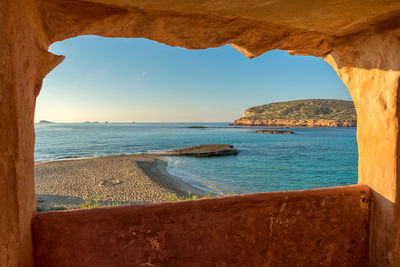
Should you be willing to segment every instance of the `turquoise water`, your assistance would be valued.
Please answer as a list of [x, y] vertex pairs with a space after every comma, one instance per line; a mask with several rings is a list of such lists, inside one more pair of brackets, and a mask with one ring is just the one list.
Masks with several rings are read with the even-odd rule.
[[[207, 158], [169, 157], [169, 165], [168, 170], [171, 174], [199, 187], [204, 187], [225, 193], [244, 193], [270, 191], [293, 190], [345, 185], [357, 183], [357, 165], [358, 157], [356, 137], [356, 128], [287, 128], [297, 134], [290, 135], [256, 134], [254, 129], [229, 127], [227, 123], [107, 123], [86, 123], [68, 124], [35, 124], [36, 136], [35, 161], [47, 161], [47, 160], [149, 152], [155, 152], [202, 144], [219, 143], [233, 144], [239, 151], [239, 155], [233, 156]], [[214, 128], [198, 129], [187, 129], [191, 125], [202, 125]]]

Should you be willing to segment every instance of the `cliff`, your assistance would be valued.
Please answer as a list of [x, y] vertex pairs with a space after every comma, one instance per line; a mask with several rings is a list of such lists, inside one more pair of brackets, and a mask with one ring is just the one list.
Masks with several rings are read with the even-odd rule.
[[274, 103], [253, 107], [246, 110], [242, 118], [234, 121], [233, 125], [246, 126], [275, 126], [298, 127], [355, 127], [357, 124], [357, 120], [355, 108], [353, 102], [351, 101], [324, 99], [312, 99], [308, 100], [300, 100]]

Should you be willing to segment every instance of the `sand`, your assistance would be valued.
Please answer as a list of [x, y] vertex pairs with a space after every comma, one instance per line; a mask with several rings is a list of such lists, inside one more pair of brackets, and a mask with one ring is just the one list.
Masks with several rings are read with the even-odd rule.
[[207, 192], [194, 187], [178, 178], [168, 174], [167, 169], [168, 161], [163, 157], [155, 155], [144, 155], [126, 155], [110, 156], [68, 160], [63, 160], [35, 163], [35, 186], [37, 201], [37, 205], [40, 210], [47, 210], [59, 208], [64, 208], [69, 209], [76, 208], [87, 200], [94, 200], [97, 196], [102, 206], [116, 202], [123, 204], [135, 204], [165, 201], [168, 195], [175, 194], [179, 196], [184, 195], [188, 191], [198, 195], [205, 195]]

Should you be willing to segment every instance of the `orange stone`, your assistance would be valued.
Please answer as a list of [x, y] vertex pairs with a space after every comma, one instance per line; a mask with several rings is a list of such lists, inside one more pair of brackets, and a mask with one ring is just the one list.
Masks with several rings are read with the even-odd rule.
[[[212, 0], [46, 0], [1, 0], [0, 5], [0, 231], [0, 262], [2, 266], [33, 266], [34, 258], [33, 253], [31, 220], [35, 212], [35, 199], [33, 174], [34, 132], [33, 122], [36, 98], [39, 93], [43, 79], [64, 57], [54, 55], [46, 51], [52, 43], [76, 36], [92, 34], [107, 37], [147, 38], [172, 46], [180, 46], [189, 49], [202, 49], [230, 44], [248, 57], [254, 57], [274, 49], [281, 49], [297, 55], [309, 55], [324, 58], [337, 72], [350, 91], [358, 113], [359, 183], [368, 185], [372, 190], [370, 229], [369, 265], [378, 266], [400, 266], [399, 127], [400, 39], [400, 2], [396, 0], [342, 0], [322, 1], [318, 0], [298, 1], [289, 0], [273, 1], [258, 0], [242, 1]], [[49, 222], [55, 217], [66, 222], [80, 212], [66, 212], [61, 214], [37, 215], [36, 223]], [[88, 220], [104, 216], [102, 212], [123, 213], [137, 208], [87, 211]], [[324, 215], [316, 211], [314, 219], [297, 226], [300, 234], [302, 225], [310, 224], [317, 230]], [[189, 214], [208, 214], [200, 202], [191, 202]], [[224, 201], [211, 200], [209, 209], [222, 209]], [[166, 204], [148, 210], [158, 210], [163, 214], [174, 211]], [[256, 204], [252, 200], [244, 198], [238, 205], [238, 209]], [[213, 213], [217, 224], [227, 213]], [[260, 220], [256, 212], [252, 212], [248, 220]], [[46, 239], [45, 235], [42, 240], [39, 232], [35, 232], [35, 242]], [[343, 202], [329, 207], [340, 210]], [[168, 225], [158, 224], [154, 231]], [[145, 216], [146, 212], [137, 212], [138, 216]], [[314, 239], [313, 232], [306, 232]], [[112, 225], [116, 231], [119, 225]], [[302, 255], [311, 258], [316, 255]], [[34, 243], [41, 248], [42, 243]], [[337, 198], [342, 194], [339, 189]], [[347, 212], [341, 216], [350, 216]], [[201, 233], [196, 238], [202, 238]]]

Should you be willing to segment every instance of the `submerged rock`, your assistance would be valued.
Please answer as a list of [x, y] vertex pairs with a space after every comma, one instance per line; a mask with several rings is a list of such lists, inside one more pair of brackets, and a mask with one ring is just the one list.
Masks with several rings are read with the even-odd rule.
[[163, 152], [162, 155], [175, 156], [185, 156], [204, 157], [219, 156], [230, 155], [234, 155], [238, 154], [238, 152], [232, 145], [224, 144], [206, 144], [208, 145], [203, 145], [188, 147], [180, 149]]
[[203, 126], [189, 126], [186, 128], [200, 129], [204, 129], [207, 127]]
[[290, 131], [274, 130], [260, 130], [256, 131], [256, 133], [271, 134], [294, 134], [294, 132]]

